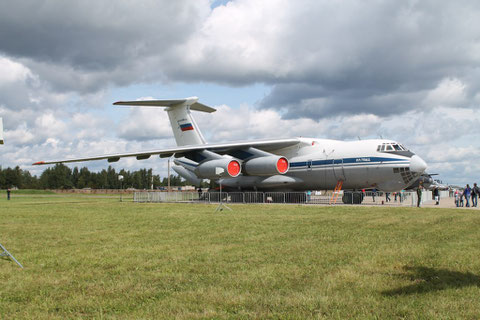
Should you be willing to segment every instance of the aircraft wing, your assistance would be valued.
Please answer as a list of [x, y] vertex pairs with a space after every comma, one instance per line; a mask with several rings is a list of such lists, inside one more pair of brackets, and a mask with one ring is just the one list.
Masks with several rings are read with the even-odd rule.
[[178, 158], [189, 152], [203, 150], [208, 150], [213, 151], [219, 154], [224, 154], [231, 151], [244, 149], [249, 147], [253, 147], [267, 152], [292, 146], [300, 143], [300, 139], [292, 138], [290, 139], [278, 139], [264, 140], [244, 141], [227, 143], [211, 144], [184, 146], [166, 149], [128, 153], [104, 155], [71, 159], [61, 160], [41, 161], [33, 163], [33, 165], [41, 165], [65, 163], [100, 160], [105, 159], [109, 162], [115, 162], [124, 157], [135, 157], [139, 160], [147, 159], [154, 155], [158, 155], [162, 158], [170, 157], [173, 155]]

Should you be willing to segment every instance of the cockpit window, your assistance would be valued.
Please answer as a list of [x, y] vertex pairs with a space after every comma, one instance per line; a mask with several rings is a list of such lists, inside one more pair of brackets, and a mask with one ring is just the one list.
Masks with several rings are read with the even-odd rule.
[[402, 145], [395, 142], [391, 142], [393, 143], [384, 143], [380, 145], [377, 146], [377, 152], [390, 153], [392, 153], [409, 157], [413, 156], [414, 154]]

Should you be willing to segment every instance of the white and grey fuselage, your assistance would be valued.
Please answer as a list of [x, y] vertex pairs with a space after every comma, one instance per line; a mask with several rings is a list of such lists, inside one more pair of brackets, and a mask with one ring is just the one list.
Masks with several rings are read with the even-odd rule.
[[240, 176], [235, 178], [222, 179], [223, 185], [233, 188], [248, 189], [252, 188], [262, 190], [317, 190], [334, 189], [338, 181], [343, 181], [343, 189], [354, 189], [359, 190], [367, 188], [374, 188], [385, 191], [396, 191], [406, 188], [416, 180], [426, 169], [426, 164], [421, 158], [394, 141], [381, 139], [353, 141], [341, 141], [326, 139], [298, 138], [300, 144], [269, 152], [286, 157], [289, 161], [289, 171], [283, 175], [267, 177]]

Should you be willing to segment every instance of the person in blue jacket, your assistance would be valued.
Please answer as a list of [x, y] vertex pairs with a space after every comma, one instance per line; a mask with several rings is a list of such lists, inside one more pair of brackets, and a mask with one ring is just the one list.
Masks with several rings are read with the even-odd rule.
[[477, 185], [477, 183], [474, 183], [474, 184], [471, 191], [472, 203], [472, 207], [477, 207], [477, 202], [478, 198], [480, 195], [480, 189]]
[[469, 185], [470, 184], [467, 184], [465, 189], [464, 190], [463, 195], [465, 199], [466, 203], [465, 207], [470, 207], [469, 202], [469, 201], [471, 194], [471, 189]]

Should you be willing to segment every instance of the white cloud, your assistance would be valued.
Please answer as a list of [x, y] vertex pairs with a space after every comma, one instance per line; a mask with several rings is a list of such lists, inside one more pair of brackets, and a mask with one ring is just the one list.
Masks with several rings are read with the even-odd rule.
[[0, 56], [0, 87], [9, 84], [17, 82], [23, 82], [30, 78], [30, 80], [34, 78], [30, 69], [19, 63], [5, 57]]
[[128, 140], [142, 140], [163, 139], [171, 137], [172, 133], [167, 114], [163, 108], [147, 107], [132, 107], [127, 117], [121, 120], [118, 126], [118, 136]]
[[466, 100], [466, 85], [456, 78], [445, 78], [440, 82], [436, 88], [432, 90], [426, 95], [423, 105], [430, 107], [446, 107], [444, 106], [456, 107], [464, 105]]
[[[235, 106], [227, 99], [214, 114], [194, 114], [209, 142], [274, 137], [305, 136], [344, 139], [389, 137], [409, 146], [427, 160], [435, 170], [458, 181], [476, 173], [480, 137], [478, 133], [480, 94], [478, 20], [479, 2], [464, 0], [439, 5], [434, 1], [350, 1], [306, 0], [295, 3], [283, 0], [234, 0], [210, 9], [211, 1], [148, 1], [142, 6], [130, 1], [65, 3], [28, 1], [0, 3], [0, 51], [0, 114], [4, 119], [6, 144], [1, 153], [2, 166], [20, 164], [28, 168], [29, 159], [37, 160], [150, 149], [174, 145], [168, 118], [161, 109], [133, 108], [122, 119], [114, 118], [103, 109], [115, 96], [152, 96], [159, 92], [127, 92], [130, 84], [157, 84], [166, 88], [207, 82], [217, 84], [220, 92], [224, 85], [250, 85], [258, 83], [271, 88], [259, 103], [258, 110], [250, 105]], [[165, 161], [153, 159], [141, 163], [130, 158], [114, 165], [132, 168], [151, 165], [163, 171]], [[89, 164], [95, 169], [107, 165], [102, 162]], [[201, 97], [203, 92], [191, 92]]]

